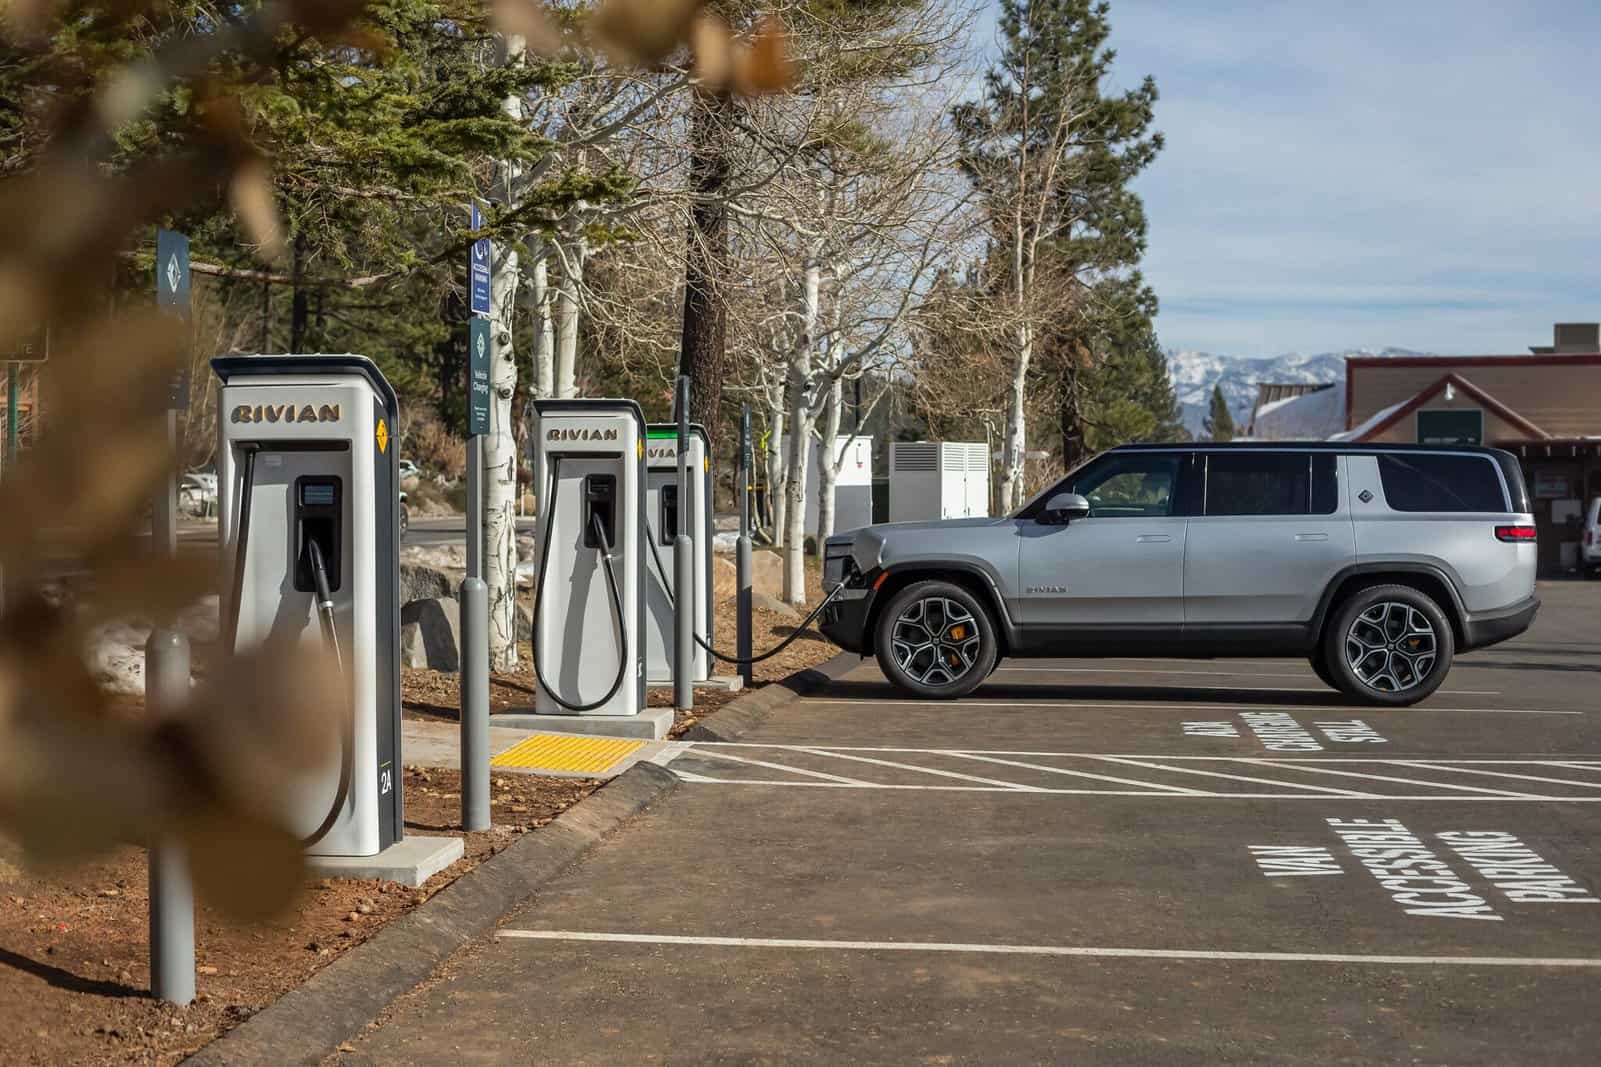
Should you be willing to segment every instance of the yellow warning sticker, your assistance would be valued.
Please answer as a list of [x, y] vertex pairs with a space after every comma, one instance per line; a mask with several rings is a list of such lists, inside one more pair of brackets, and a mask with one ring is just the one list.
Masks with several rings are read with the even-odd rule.
[[377, 423], [375, 431], [375, 438], [377, 446], [381, 454], [386, 453], [389, 436], [385, 419], [380, 418]]
[[643, 741], [616, 738], [563, 735], [539, 733], [531, 736], [502, 752], [491, 760], [491, 766], [527, 770], [544, 770], [604, 774], [645, 745]]

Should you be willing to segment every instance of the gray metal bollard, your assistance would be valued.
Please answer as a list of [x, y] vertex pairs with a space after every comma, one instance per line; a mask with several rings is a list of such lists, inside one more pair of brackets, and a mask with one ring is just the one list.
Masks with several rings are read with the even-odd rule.
[[680, 710], [693, 709], [695, 636], [694, 625], [695, 588], [694, 567], [694, 548], [692, 539], [681, 531], [674, 539], [674, 588], [676, 593], [674, 622], [675, 626], [673, 675], [675, 707]]
[[489, 726], [489, 666], [487, 585], [481, 578], [469, 576], [459, 586], [461, 632], [460, 693], [461, 822], [464, 831], [488, 830], [491, 825]]
[[[193, 1002], [195, 995], [195, 918], [193, 889], [183, 851], [175, 842], [154, 842], [149, 851], [149, 940], [152, 996], [181, 1006]], [[191, 663], [189, 639], [179, 631], [154, 629], [145, 646], [145, 680], [147, 713], [153, 716], [169, 716], [187, 702], [189, 695]]]
[[752, 687], [754, 666], [750, 661], [753, 655], [752, 610], [752, 543], [750, 535], [751, 517], [751, 483], [753, 459], [752, 453], [750, 408], [748, 404], [742, 408], [738, 498], [740, 517], [740, 530], [736, 545], [736, 657], [740, 660], [739, 671], [745, 686]]

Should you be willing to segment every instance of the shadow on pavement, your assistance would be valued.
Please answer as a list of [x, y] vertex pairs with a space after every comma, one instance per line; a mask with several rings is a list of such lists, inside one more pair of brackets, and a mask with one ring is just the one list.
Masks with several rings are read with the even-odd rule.
[[[1010, 683], [985, 683], [971, 694], [972, 699], [1147, 701], [1171, 701], [1177, 703], [1222, 703], [1246, 705], [1303, 705], [1352, 706], [1353, 702], [1333, 690], [1275, 689], [1243, 690], [1224, 687], [1096, 685], [1034, 685]], [[855, 681], [836, 681], [817, 693], [817, 697], [890, 701], [905, 701], [909, 699], [885, 682]]]

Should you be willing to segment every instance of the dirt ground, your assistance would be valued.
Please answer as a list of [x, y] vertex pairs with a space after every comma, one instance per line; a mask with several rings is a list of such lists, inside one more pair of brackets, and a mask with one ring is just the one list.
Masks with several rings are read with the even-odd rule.
[[[407, 766], [404, 783], [408, 831], [465, 837], [466, 856], [417, 890], [375, 881], [329, 879], [308, 883], [296, 912], [272, 924], [242, 928], [201, 905], [197, 919], [198, 1001], [181, 1010], [149, 999], [147, 873], [143, 849], [126, 848], [80, 869], [52, 874], [24, 871], [0, 838], [0, 1064], [172, 1064], [267, 1006], [329, 963], [527, 832], [545, 824], [599, 786], [597, 780], [494, 774], [493, 830], [461, 835], [458, 772]], [[404, 712], [408, 717], [456, 719], [458, 705], [457, 676], [409, 669], [404, 676]], [[810, 631], [783, 652], [755, 668], [758, 686], [823, 661], [836, 649]], [[492, 712], [533, 704], [534, 675], [525, 658], [518, 670], [492, 679]], [[758, 653], [791, 633], [798, 620], [758, 611], [752, 628]], [[736, 628], [732, 595], [720, 598], [716, 611], [716, 643], [731, 652]], [[739, 694], [699, 693], [693, 714], [679, 716], [674, 735]], [[671, 692], [653, 691], [652, 704], [671, 704]], [[815, 567], [809, 575], [813, 604], [819, 596]], [[715, 673], [736, 673], [726, 664]]]

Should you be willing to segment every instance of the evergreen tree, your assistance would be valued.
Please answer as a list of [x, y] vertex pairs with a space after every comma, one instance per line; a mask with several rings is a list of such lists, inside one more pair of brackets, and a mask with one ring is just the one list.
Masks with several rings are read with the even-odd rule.
[[[1127, 187], [1162, 148], [1162, 136], [1151, 130], [1157, 91], [1150, 77], [1128, 93], [1108, 93], [1104, 84], [1116, 54], [1106, 46], [1110, 35], [1109, 4], [1102, 0], [1001, 0], [1002, 55], [986, 75], [983, 100], [956, 107], [952, 117], [965, 148], [964, 170], [981, 195], [991, 231], [991, 278], [995, 312], [1009, 334], [1011, 388], [1001, 476], [1002, 505], [1011, 507], [1021, 499], [1030, 365], [1039, 358], [1057, 382], [1065, 452], [1080, 452], [1086, 432], [1079, 375], [1099, 354], [1093, 336], [1105, 332], [1089, 293], [1103, 281], [1126, 282], [1145, 249], [1146, 220], [1141, 200]], [[1155, 306], [1149, 295], [1132, 303]]]
[[1231, 441], [1235, 435], [1235, 424], [1220, 385], [1215, 385], [1210, 401], [1208, 414], [1203, 422], [1203, 430], [1209, 440], [1217, 442]]

